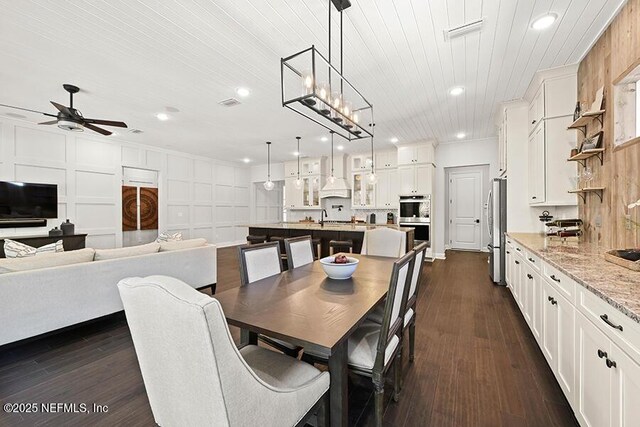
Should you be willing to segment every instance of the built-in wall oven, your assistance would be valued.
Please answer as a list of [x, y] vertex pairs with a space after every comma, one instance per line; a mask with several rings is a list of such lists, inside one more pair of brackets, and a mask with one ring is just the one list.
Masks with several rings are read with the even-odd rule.
[[400, 226], [415, 228], [414, 235], [415, 245], [426, 242], [430, 245], [430, 225], [431, 199], [431, 195], [413, 195], [411, 196], [400, 196], [399, 221]]

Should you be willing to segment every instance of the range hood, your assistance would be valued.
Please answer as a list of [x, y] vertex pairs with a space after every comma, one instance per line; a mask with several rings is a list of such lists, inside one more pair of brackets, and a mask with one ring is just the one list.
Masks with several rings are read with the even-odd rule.
[[320, 190], [320, 198], [351, 198], [351, 192], [347, 182], [344, 178], [336, 178], [334, 183], [327, 182], [325, 186]]

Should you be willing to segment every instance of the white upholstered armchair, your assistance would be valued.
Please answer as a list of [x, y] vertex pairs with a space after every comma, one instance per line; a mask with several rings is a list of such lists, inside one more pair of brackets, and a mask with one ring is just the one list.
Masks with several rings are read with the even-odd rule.
[[325, 395], [329, 387], [329, 374], [321, 372], [312, 366], [285, 355], [252, 345], [237, 349], [230, 334], [221, 306], [217, 300], [197, 291], [180, 280], [164, 276], [150, 276], [145, 278], [130, 278], [120, 281], [118, 285], [155, 421], [162, 426], [291, 426], [302, 423], [317, 410], [320, 425], [326, 420]]

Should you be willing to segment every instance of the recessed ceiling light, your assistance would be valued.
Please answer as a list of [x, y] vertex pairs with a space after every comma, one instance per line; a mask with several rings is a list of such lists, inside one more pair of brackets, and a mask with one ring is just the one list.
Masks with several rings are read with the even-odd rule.
[[250, 95], [250, 92], [248, 88], [242, 87], [240, 87], [236, 89], [236, 91], [237, 95], [241, 97], [246, 97]]
[[466, 134], [463, 132], [459, 132], [461, 133], [457, 133], [456, 136], [458, 139], [462, 139], [466, 137]]
[[337, 148], [337, 150], [341, 151], [345, 148], [344, 147], [343, 145], [339, 145], [335, 148]]
[[549, 27], [554, 23], [557, 18], [557, 15], [553, 13], [548, 14], [538, 18], [532, 22], [531, 27], [532, 28], [536, 30], [541, 30], [545, 29]]
[[394, 143], [396, 143], [400, 140], [396, 137], [392, 137], [394, 138], [391, 138], [391, 142]]
[[449, 93], [453, 96], [457, 96], [461, 95], [464, 91], [464, 87], [461, 86], [457, 86], [450, 89]]
[[293, 153], [294, 156], [298, 156], [301, 154], [297, 151], [296, 151], [294, 152]]
[[321, 138], [322, 143], [323, 142], [324, 142], [328, 141], [328, 137], [324, 136]]
[[169, 116], [165, 113], [157, 113], [156, 116], [158, 120], [165, 121], [169, 119]]
[[245, 163], [249, 163], [251, 160], [248, 158], [244, 158], [243, 161]]

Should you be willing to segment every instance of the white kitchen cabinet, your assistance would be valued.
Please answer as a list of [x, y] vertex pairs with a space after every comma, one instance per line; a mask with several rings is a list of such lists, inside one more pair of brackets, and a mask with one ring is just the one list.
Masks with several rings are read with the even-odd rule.
[[529, 138], [528, 151], [528, 196], [530, 204], [539, 204], [545, 202], [545, 142], [544, 133], [545, 127], [543, 122]]
[[426, 144], [404, 145], [398, 147], [397, 156], [397, 166], [431, 163], [435, 163], [435, 152], [432, 144]]
[[303, 196], [302, 189], [297, 189], [295, 186], [295, 182], [298, 177], [286, 177], [285, 180], [285, 204], [287, 208], [292, 209], [303, 208]]
[[501, 114], [500, 123], [498, 129], [499, 160], [499, 173], [501, 177], [506, 173], [507, 169], [507, 126], [508, 122], [507, 118], [508, 114], [508, 110], [505, 108], [501, 108]]
[[512, 268], [513, 260], [513, 245], [509, 242], [507, 242], [505, 252], [505, 281], [507, 288], [511, 289], [512, 294], [513, 293], [512, 286], [512, 272], [513, 266]]
[[371, 166], [373, 162], [372, 156], [369, 154], [360, 154], [351, 156], [351, 171], [354, 172], [368, 170], [366, 171], [371, 171]]
[[380, 151], [375, 153], [375, 161], [374, 165], [376, 170], [385, 169], [393, 169], [397, 167], [398, 155], [396, 151]]
[[399, 195], [429, 195], [433, 193], [433, 179], [435, 167], [431, 164], [423, 164], [425, 165], [409, 166], [404, 166], [398, 167]]
[[284, 174], [285, 178], [290, 177], [297, 177], [298, 166], [298, 160], [294, 161], [284, 162]]
[[301, 176], [306, 175], [320, 175], [324, 173], [325, 158], [315, 158], [313, 159], [307, 159], [301, 160], [300, 172]]
[[302, 181], [301, 188], [296, 188], [295, 184], [298, 174], [298, 169], [297, 160], [294, 162], [285, 162], [285, 207], [289, 209], [318, 209], [321, 207], [320, 200], [320, 191], [324, 183], [324, 177], [323, 173], [326, 165], [326, 157], [305, 159], [300, 161], [300, 177]]
[[395, 169], [389, 169], [385, 170], [377, 170], [378, 181], [375, 186], [376, 190], [375, 202], [377, 207], [383, 209], [398, 209], [399, 205], [399, 200], [397, 184], [398, 184], [398, 171]]
[[626, 427], [637, 426], [640, 422], [640, 365], [612, 343], [611, 358], [616, 364], [616, 368], [611, 371], [614, 377], [613, 382], [612, 409], [612, 426]]
[[322, 184], [321, 175], [315, 175], [313, 176], [306, 176], [302, 177], [302, 206], [305, 208], [320, 208], [320, 198], [319, 196]]
[[352, 208], [356, 209], [371, 208], [375, 208], [375, 199], [376, 185], [370, 183], [367, 178], [370, 172], [358, 172], [352, 174], [352, 179], [351, 183], [352, 191]]
[[545, 116], [545, 111], [544, 107], [545, 103], [545, 94], [544, 87], [545, 83], [542, 83], [529, 105], [528, 119], [529, 121], [529, 133], [533, 132], [536, 127], [540, 124]]

